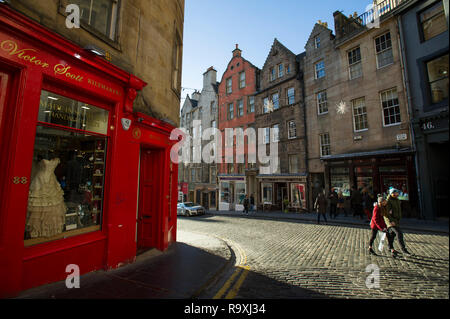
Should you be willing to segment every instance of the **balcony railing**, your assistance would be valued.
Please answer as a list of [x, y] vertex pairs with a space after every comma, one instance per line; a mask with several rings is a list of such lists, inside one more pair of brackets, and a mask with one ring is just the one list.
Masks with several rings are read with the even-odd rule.
[[372, 8], [357, 17], [350, 17], [346, 23], [341, 27], [342, 36], [346, 36], [358, 31], [364, 28], [368, 28], [375, 27], [380, 18], [390, 12], [401, 4], [411, 0], [386, 0], [384, 1], [373, 5]]

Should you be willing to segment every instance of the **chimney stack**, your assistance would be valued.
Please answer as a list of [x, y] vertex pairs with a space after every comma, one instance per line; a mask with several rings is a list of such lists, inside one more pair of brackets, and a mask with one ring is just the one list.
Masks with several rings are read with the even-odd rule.
[[243, 52], [239, 49], [238, 44], [236, 44], [236, 48], [232, 51], [233, 55], [233, 57], [238, 56], [240, 57], [241, 56], [241, 52]]

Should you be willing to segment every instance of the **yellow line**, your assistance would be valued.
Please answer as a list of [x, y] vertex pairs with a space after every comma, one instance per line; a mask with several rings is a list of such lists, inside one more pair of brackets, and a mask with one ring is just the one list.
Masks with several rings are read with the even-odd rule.
[[243, 269], [242, 273], [240, 277], [234, 286], [229, 292], [226, 296], [225, 299], [233, 299], [237, 294], [241, 286], [245, 279], [248, 274], [249, 267], [247, 266], [243, 266], [245, 267], [238, 267]]
[[227, 291], [234, 279], [239, 273], [241, 270], [241, 268], [237, 268], [230, 278], [227, 280], [223, 286], [217, 293], [213, 298], [213, 299], [217, 299], [221, 298], [222, 295]]

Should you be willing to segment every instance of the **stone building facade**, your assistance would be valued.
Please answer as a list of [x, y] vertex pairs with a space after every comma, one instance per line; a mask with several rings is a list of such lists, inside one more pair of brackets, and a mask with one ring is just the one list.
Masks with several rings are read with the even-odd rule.
[[256, 95], [255, 104], [256, 110], [254, 127], [263, 134], [262, 139], [263, 144], [257, 147], [266, 147], [266, 154], [270, 154], [270, 142], [278, 142], [278, 169], [272, 170], [259, 162], [259, 171], [257, 177], [258, 190], [257, 203], [260, 209], [297, 210], [307, 207], [306, 187], [307, 179], [307, 161], [305, 126], [305, 107], [304, 100], [305, 94], [303, 82], [304, 53], [297, 55], [292, 52], [276, 39], [275, 39], [261, 72], [260, 89]]
[[[181, 93], [181, 81], [184, 11], [184, 0], [175, 0], [165, 1], [163, 6], [160, 0], [108, 0], [92, 1], [70, 0], [45, 0], [41, 1], [27, 0], [13, 0], [9, 2], [12, 7], [55, 32], [84, 48], [93, 47], [102, 51], [110, 62], [124, 70], [134, 74], [149, 84], [137, 96], [134, 105], [134, 110], [167, 122], [175, 126], [179, 126], [179, 109]], [[81, 19], [80, 28], [66, 28], [66, 18], [70, 11], [66, 14], [66, 7], [70, 4], [79, 4]], [[92, 2], [92, 6], [87, 5]]]
[[[417, 215], [417, 188], [415, 180], [414, 153], [409, 125], [409, 115], [402, 73], [402, 66], [397, 27], [397, 22], [391, 9], [383, 11], [376, 27], [371, 27], [366, 24], [367, 12], [359, 16], [346, 17], [340, 12], [334, 12], [336, 37], [324, 24], [316, 24], [306, 45], [305, 82], [307, 90], [308, 166], [311, 177], [311, 200], [322, 189], [329, 191], [333, 188], [349, 198], [354, 187], [375, 194], [388, 192], [389, 186], [400, 189], [406, 215]], [[375, 5], [375, 10], [382, 10]]]
[[[213, 210], [217, 209], [217, 193], [216, 188], [217, 182], [216, 163], [209, 164], [204, 162], [200, 156], [204, 146], [210, 142], [209, 140], [201, 141], [198, 145], [194, 143], [197, 137], [200, 138], [206, 128], [217, 128], [218, 118], [218, 92], [217, 71], [211, 66], [203, 75], [203, 87], [201, 91], [192, 93], [191, 96], [187, 95], [181, 111], [181, 128], [185, 129], [191, 138], [190, 149], [190, 163], [180, 163], [179, 168], [179, 183], [182, 189], [184, 184], [185, 192], [184, 190], [185, 200], [197, 203], [208, 209]], [[194, 160], [194, 155], [199, 157]]]

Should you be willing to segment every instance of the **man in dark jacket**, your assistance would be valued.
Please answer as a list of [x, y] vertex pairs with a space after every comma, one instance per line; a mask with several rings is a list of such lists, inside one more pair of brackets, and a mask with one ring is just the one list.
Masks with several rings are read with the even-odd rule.
[[363, 213], [362, 196], [359, 190], [355, 187], [353, 187], [352, 189], [351, 200], [350, 198], [351, 205], [353, 212], [353, 216], [359, 216], [361, 220], [363, 217]]
[[401, 203], [398, 198], [399, 192], [397, 189], [391, 187], [389, 190], [389, 195], [387, 199], [386, 212], [384, 219], [388, 229], [390, 236], [388, 236], [388, 241], [389, 247], [394, 258], [397, 256], [398, 252], [394, 248], [393, 243], [396, 236], [403, 252], [404, 253], [410, 255], [409, 251], [406, 248], [404, 241], [404, 236], [399, 224], [402, 217], [401, 207]]
[[245, 195], [245, 197], [243, 201], [244, 211], [245, 214], [248, 214], [249, 210], [249, 200], [248, 195]]
[[331, 220], [333, 217], [333, 215], [335, 219], [337, 215], [337, 207], [338, 199], [338, 195], [334, 188], [332, 188], [329, 196], [330, 204], [330, 216]]

